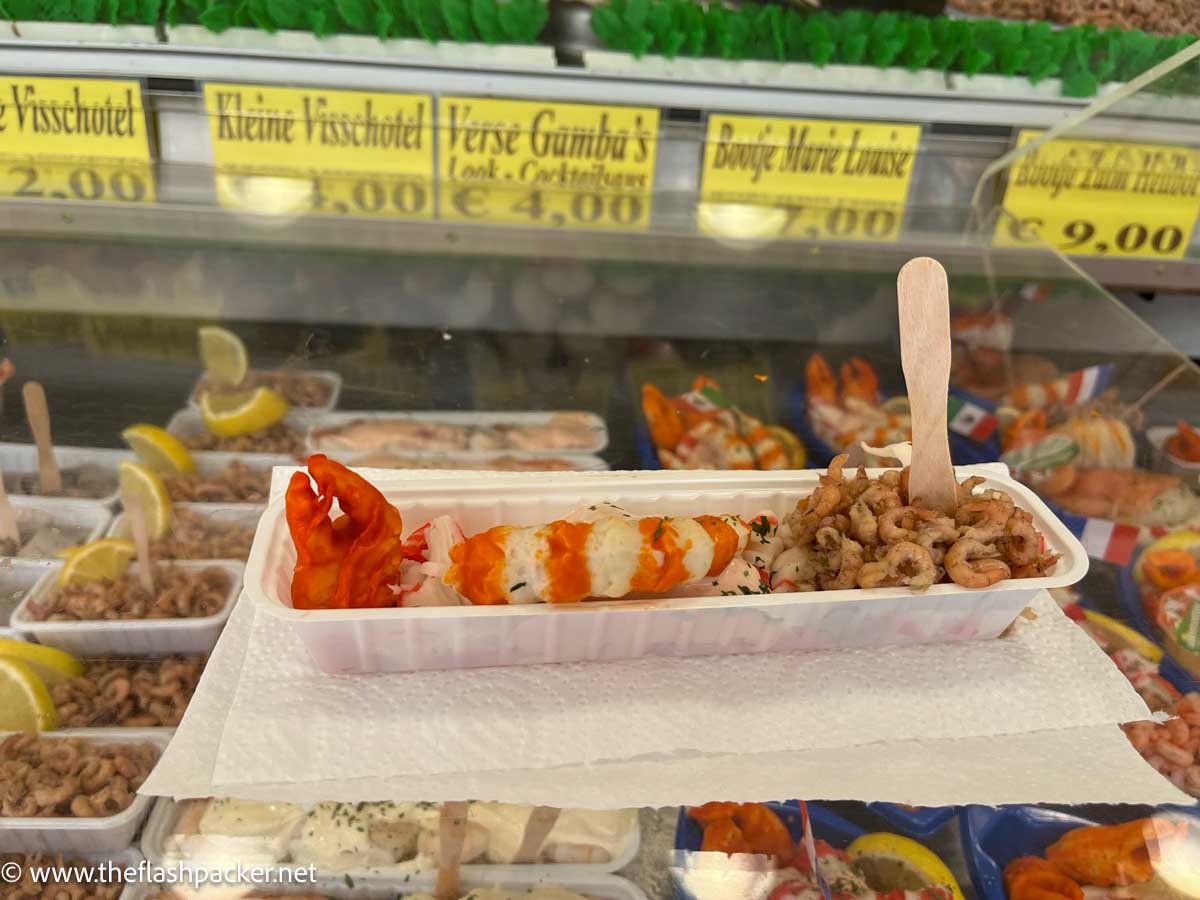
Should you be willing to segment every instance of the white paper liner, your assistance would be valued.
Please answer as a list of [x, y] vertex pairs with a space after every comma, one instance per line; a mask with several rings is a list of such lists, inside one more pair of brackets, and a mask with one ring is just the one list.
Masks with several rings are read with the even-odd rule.
[[746, 801], [786, 797], [881, 800], [927, 805], [1034, 802], [1187, 802], [1187, 798], [1141, 760], [1115, 723], [1149, 717], [1143, 702], [1090, 639], [1042, 596], [1036, 623], [1019, 623], [1012, 638], [954, 646], [557, 666], [384, 676], [318, 676], [284, 628], [269, 642], [252, 604], [238, 604], [175, 739], [142, 791], [181, 798], [215, 795], [292, 801], [471, 798], [589, 808], [699, 803], [718, 795]]

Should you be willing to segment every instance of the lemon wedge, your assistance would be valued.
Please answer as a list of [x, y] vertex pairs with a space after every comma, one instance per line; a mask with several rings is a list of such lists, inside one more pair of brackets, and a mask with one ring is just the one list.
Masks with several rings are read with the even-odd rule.
[[248, 371], [248, 355], [244, 344], [237, 335], [223, 328], [215, 326], [205, 326], [198, 329], [198, 338], [199, 352], [209, 380], [219, 386], [233, 388], [242, 383]]
[[964, 900], [962, 892], [954, 876], [940, 858], [924, 846], [908, 838], [896, 834], [880, 832], [860, 836], [847, 848], [851, 859], [862, 872], [870, 887], [879, 892], [888, 892], [899, 889], [916, 890], [927, 886], [940, 885], [949, 889], [956, 900]]
[[0, 657], [0, 731], [46, 731], [55, 729], [57, 721], [54, 704], [48, 690], [32, 667], [22, 661]]
[[45, 685], [50, 687], [67, 680], [81, 676], [85, 670], [82, 662], [65, 652], [52, 647], [6, 638], [0, 638], [0, 659], [16, 660], [30, 667]]
[[119, 469], [119, 486], [123, 504], [128, 508], [133, 506], [135, 499], [140, 506], [146, 519], [148, 536], [152, 540], [162, 538], [169, 529], [171, 520], [171, 502], [166, 488], [160, 477], [143, 465], [126, 460], [121, 462]]
[[222, 394], [207, 392], [199, 397], [200, 413], [207, 428], [214, 434], [224, 437], [233, 437], [259, 431], [280, 421], [288, 411], [287, 401], [278, 393], [266, 387], [259, 387], [253, 391]]
[[195, 472], [195, 463], [185, 446], [174, 436], [161, 427], [149, 424], [137, 424], [128, 427], [122, 431], [121, 436], [134, 452], [142, 463], [155, 472], [167, 474], [187, 474]]
[[104, 579], [114, 579], [123, 574], [136, 552], [133, 542], [125, 539], [111, 538], [104, 538], [81, 545], [75, 549], [65, 562], [59, 574], [58, 582], [60, 586]]

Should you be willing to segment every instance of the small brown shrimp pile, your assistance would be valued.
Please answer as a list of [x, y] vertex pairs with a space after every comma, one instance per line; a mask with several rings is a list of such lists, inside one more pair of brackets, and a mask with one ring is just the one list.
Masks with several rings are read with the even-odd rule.
[[5, 900], [117, 900], [124, 887], [122, 879], [123, 867], [119, 865], [113, 868], [111, 881], [86, 883], [77, 881], [34, 880], [33, 870], [40, 869], [42, 874], [51, 874], [45, 871], [52, 867], [61, 874], [68, 874], [72, 868], [77, 872], [95, 864], [79, 859], [64, 858], [61, 853], [53, 855], [0, 854], [0, 867], [13, 863], [17, 864], [20, 881], [5, 884], [2, 892]]
[[169, 530], [163, 538], [151, 543], [152, 557], [159, 559], [202, 560], [207, 559], [232, 559], [244, 561], [248, 558], [254, 535], [253, 528], [204, 516], [192, 510], [176, 508], [174, 512]]
[[13, 733], [0, 742], [0, 817], [103, 817], [117, 815], [132, 804], [137, 789], [145, 780], [158, 758], [158, 751], [152, 744], [96, 744], [77, 738], [57, 739], [40, 737], [33, 733]]
[[305, 434], [281, 421], [268, 427], [248, 434], [231, 437], [218, 436], [206, 430], [177, 436], [187, 449], [198, 450], [212, 450], [242, 453], [269, 453], [299, 456], [305, 451]]
[[846, 478], [842, 470], [848, 455], [836, 456], [811, 495], [801, 501], [778, 529], [784, 547], [771, 570], [778, 575], [781, 561], [786, 563], [785, 579], [791, 590], [826, 590], [906, 586], [919, 591], [946, 579], [967, 588], [984, 588], [1006, 578], [1040, 577], [1056, 564], [1058, 555], [1047, 552], [1028, 512], [1018, 508], [1006, 493], [994, 490], [975, 493], [984, 478], [971, 477], [958, 486], [958, 505], [952, 517], [922, 506], [920, 499], [908, 497], [908, 469], [888, 471], [873, 480], [861, 466], [854, 476]]
[[171, 502], [264, 503], [269, 495], [271, 472], [267, 469], [253, 469], [236, 459], [218, 473], [208, 477], [197, 474], [175, 474], [164, 476], [163, 480]]
[[60, 728], [75, 728], [115, 726], [128, 727], [177, 726], [181, 720], [204, 668], [205, 658], [201, 656], [187, 657], [174, 656], [155, 660], [89, 660], [82, 676], [54, 685], [51, 692]]
[[[239, 391], [252, 390], [265, 386], [278, 393], [286, 400], [291, 407], [319, 407], [328, 405], [332, 395], [332, 385], [328, 380], [303, 371], [273, 370], [259, 370], [248, 372], [242, 382], [232, 390]], [[201, 393], [211, 390], [213, 386], [206, 378], [202, 378], [193, 394], [193, 399], [197, 401]]]
[[1164, 722], [1141, 721], [1125, 724], [1121, 726], [1134, 747], [1150, 765], [1174, 783], [1176, 787], [1196, 797], [1200, 797], [1200, 693], [1190, 692], [1178, 700], [1169, 712], [1174, 716]]
[[28, 613], [37, 621], [78, 621], [204, 617], [216, 614], [226, 605], [231, 584], [229, 574], [221, 568], [187, 569], [167, 565], [155, 567], [155, 592], [152, 596], [141, 585], [135, 575], [125, 574], [114, 580], [103, 579], [59, 588], [48, 595], [44, 603], [28, 601]]

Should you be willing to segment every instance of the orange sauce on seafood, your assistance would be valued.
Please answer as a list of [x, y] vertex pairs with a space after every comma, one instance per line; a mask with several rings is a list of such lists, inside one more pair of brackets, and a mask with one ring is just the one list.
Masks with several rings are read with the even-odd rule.
[[[682, 563], [689, 545], [680, 547], [676, 540], [677, 534], [669, 519], [644, 518], [639, 521], [639, 530], [642, 536], [642, 544], [639, 552], [638, 565], [633, 574], [630, 586], [630, 591], [661, 592], [688, 579], [690, 574]], [[661, 563], [655, 558], [655, 550], [663, 554]]]
[[736, 531], [722, 519], [714, 516], [698, 516], [694, 520], [702, 526], [713, 542], [713, 560], [707, 575], [714, 576], [720, 573], [730, 562], [738, 549], [739, 540]]
[[591, 596], [591, 581], [585, 549], [587, 540], [592, 528], [592, 523], [574, 523], [563, 521], [554, 521], [540, 530], [547, 546], [547, 555], [543, 562], [548, 578], [548, 592], [544, 599], [552, 603], [576, 602]]
[[505, 561], [505, 545], [510, 526], [498, 526], [451, 547], [450, 554], [452, 565], [444, 579], [473, 604], [480, 605], [496, 605], [507, 604], [507, 587], [504, 583]]

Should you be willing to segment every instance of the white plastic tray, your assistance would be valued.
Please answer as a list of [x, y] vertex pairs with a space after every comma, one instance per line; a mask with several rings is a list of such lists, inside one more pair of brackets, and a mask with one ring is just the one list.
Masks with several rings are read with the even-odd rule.
[[7, 614], [0, 608], [0, 637], [20, 638], [21, 636], [16, 630], [9, 627], [9, 617], [19, 606], [24, 599], [24, 594], [28, 593], [45, 574], [48, 570], [57, 568], [59, 563], [39, 560], [7, 559], [0, 563], [0, 596], [6, 596], [11, 593], [22, 592], [22, 597]]
[[[125, 850], [133, 844], [133, 838], [146, 815], [153, 798], [138, 794], [127, 809], [114, 816], [95, 818], [36, 818], [0, 817], [0, 851], [55, 853], [99, 853]], [[86, 742], [102, 745], [150, 742], [163, 751], [169, 738], [158, 729], [123, 729], [118, 737], [108, 733], [92, 735], [75, 732], [65, 736], [81, 737]], [[45, 736], [55, 738], [64, 736], [53, 733]], [[128, 889], [121, 897], [127, 897]]]
[[[288, 374], [303, 374], [326, 382], [330, 387], [331, 391], [329, 400], [323, 404], [315, 406], [294, 407], [298, 411], [313, 413], [327, 412], [336, 408], [339, 400], [343, 382], [341, 375], [331, 370], [284, 369], [274, 369], [258, 370], [252, 369], [251, 372], [274, 374], [284, 372]], [[189, 408], [198, 409], [196, 395], [204, 376], [201, 375], [193, 386], [188, 396], [187, 401]]]
[[[432, 464], [431, 471], [449, 472], [460, 471], [490, 471], [489, 462], [502, 457], [524, 460], [535, 459], [553, 459], [567, 461], [572, 468], [561, 471], [605, 471], [609, 469], [608, 463], [596, 454], [565, 453], [561, 454], [541, 454], [518, 451], [478, 452], [416, 452], [398, 451], [395, 455], [418, 461], [425, 460]], [[351, 467], [357, 467], [359, 460], [370, 459], [367, 455], [350, 454], [340, 451], [321, 451], [331, 458]], [[457, 464], [470, 464], [473, 468], [444, 469], [437, 464], [442, 460], [452, 461]], [[296, 465], [290, 459], [287, 465]], [[513, 471], [509, 470], [492, 470], [497, 471]]]
[[[137, 869], [143, 862], [143, 855], [132, 847], [115, 852], [75, 853], [63, 853], [64, 862], [69, 862], [76, 859], [93, 864], [104, 864], [110, 862], [119, 867], [127, 869]], [[138, 886], [138, 881], [128, 881], [118, 896], [119, 900], [129, 900]], [[54, 854], [62, 851], [55, 851], [55, 853], [43, 854], [44, 864], [53, 865]]]
[[[120, 461], [136, 459], [132, 453], [124, 450], [67, 446], [54, 446], [54, 454], [60, 468], [66, 469], [89, 463], [111, 472], [114, 482], [113, 490], [107, 495], [96, 498], [65, 498], [87, 502], [97, 502], [112, 505], [119, 500], [119, 491], [116, 485]], [[38, 470], [36, 445], [24, 443], [0, 442], [0, 464], [7, 474], [33, 472]], [[9, 492], [11, 496], [24, 496], [15, 492]]]
[[[953, 584], [939, 584], [920, 594], [904, 588], [628, 601], [610, 600], [573, 604], [322, 610], [294, 610], [289, 603], [295, 552], [284, 518], [284, 499], [272, 501], [261, 521], [247, 567], [246, 590], [265, 612], [291, 625], [320, 669], [331, 673], [423, 670], [664, 656], [694, 656], [944, 642], [998, 637], [1039, 590], [1074, 584], [1087, 572], [1088, 560], [1081, 544], [1034, 493], [992, 466], [957, 468], [958, 478], [982, 475], [985, 486], [1006, 490], [1021, 507], [1031, 512], [1050, 549], [1063, 557], [1047, 577], [1004, 581], [986, 590], [967, 590]], [[429, 483], [417, 472], [384, 473], [371, 469], [371, 477], [401, 513], [407, 531], [438, 515], [453, 515], [469, 536], [499, 524], [529, 525], [552, 521], [581, 503], [609, 500], [634, 515], [737, 514], [748, 518], [766, 507], [783, 516], [816, 486], [821, 471], [541, 473], [493, 479], [481, 474]]]
[[[238, 460], [252, 470], [264, 470], [268, 472], [276, 466], [297, 466], [297, 460], [285, 454], [242, 453], [223, 451], [198, 451], [194, 450], [190, 452], [198, 474], [208, 477], [217, 475], [231, 463]], [[236, 506], [241, 508], [262, 510], [264, 503], [247, 501], [243, 503], [217, 502], [191, 502], [179, 501], [179, 505], [185, 505], [195, 509], [222, 509]]]
[[[112, 517], [111, 509], [102, 502], [97, 501], [50, 497], [14, 495], [9, 498], [14, 510], [35, 509], [51, 515], [55, 524], [77, 525], [87, 530], [79, 543], [84, 543], [101, 537], [107, 529]], [[21, 557], [0, 557], [2, 559], [55, 562], [57, 558]]]
[[[296, 459], [287, 454], [260, 452], [252, 452], [189, 450], [199, 467], [205, 458], [228, 461], [236, 458], [250, 464], [271, 466], [281, 464], [281, 459], [292, 464]], [[205, 432], [206, 428], [197, 409], [188, 407], [176, 411], [167, 422], [166, 430], [176, 436], [181, 438], [191, 435]], [[303, 434], [307, 432], [315, 417], [329, 415], [315, 412], [307, 412], [294, 409], [285, 416], [283, 421]]]
[[[586, 879], [619, 871], [629, 865], [637, 855], [640, 845], [640, 826], [635, 816], [634, 826], [621, 853], [608, 863], [581, 865], [553, 864], [521, 865], [471, 864], [460, 866], [464, 879], [482, 883], [505, 882], [515, 875], [519, 878], [558, 882]], [[180, 804], [166, 797], [158, 799], [143, 829], [140, 846], [145, 857], [158, 867], [185, 861], [168, 855], [165, 849], [166, 839], [178, 821]], [[343, 879], [348, 875], [355, 883], [393, 883], [429, 876], [436, 863], [433, 859], [418, 859], [389, 867], [362, 868], [318, 873], [332, 878]], [[193, 865], [203, 864], [188, 860]]]
[[[206, 503], [175, 503], [172, 508], [178, 510], [189, 510], [208, 520], [216, 522], [233, 523], [244, 527], [255, 528], [265, 508], [265, 504], [233, 503], [228, 504]], [[131, 538], [132, 534], [124, 513], [120, 513], [113, 520], [109, 526], [106, 537]], [[244, 560], [232, 559], [226, 561], [240, 565], [244, 565]]]
[[[309, 453], [328, 453], [328, 449], [320, 446], [313, 436], [315, 430], [343, 424], [360, 419], [424, 421], [440, 424], [471, 426], [516, 425], [547, 425], [557, 413], [540, 411], [489, 412], [469, 411], [454, 412], [428, 411], [383, 412], [379, 411], [340, 411], [321, 415], [316, 421], [312, 421], [306, 437], [306, 445]], [[608, 434], [605, 420], [593, 413], [585, 413], [592, 422], [593, 440], [589, 446], [571, 450], [497, 450], [480, 454], [475, 451], [446, 451], [427, 454], [448, 457], [461, 457], [507, 455], [522, 457], [570, 457], [601, 452], [608, 446]], [[401, 447], [385, 448], [404, 455], [418, 455]], [[346, 450], [334, 451], [346, 455]], [[561, 412], [579, 412], [572, 410], [562, 410]]]
[[169, 654], [207, 654], [215, 644], [240, 593], [244, 572], [242, 564], [228, 561], [181, 561], [172, 564], [183, 568], [200, 569], [212, 566], [224, 569], [230, 576], [230, 589], [224, 608], [212, 616], [192, 618], [40, 622], [26, 614], [29, 601], [43, 596], [56, 587], [57, 569], [45, 574], [13, 614], [11, 627], [43, 644], [59, 648], [79, 657], [100, 657], [120, 655], [159, 656]]

